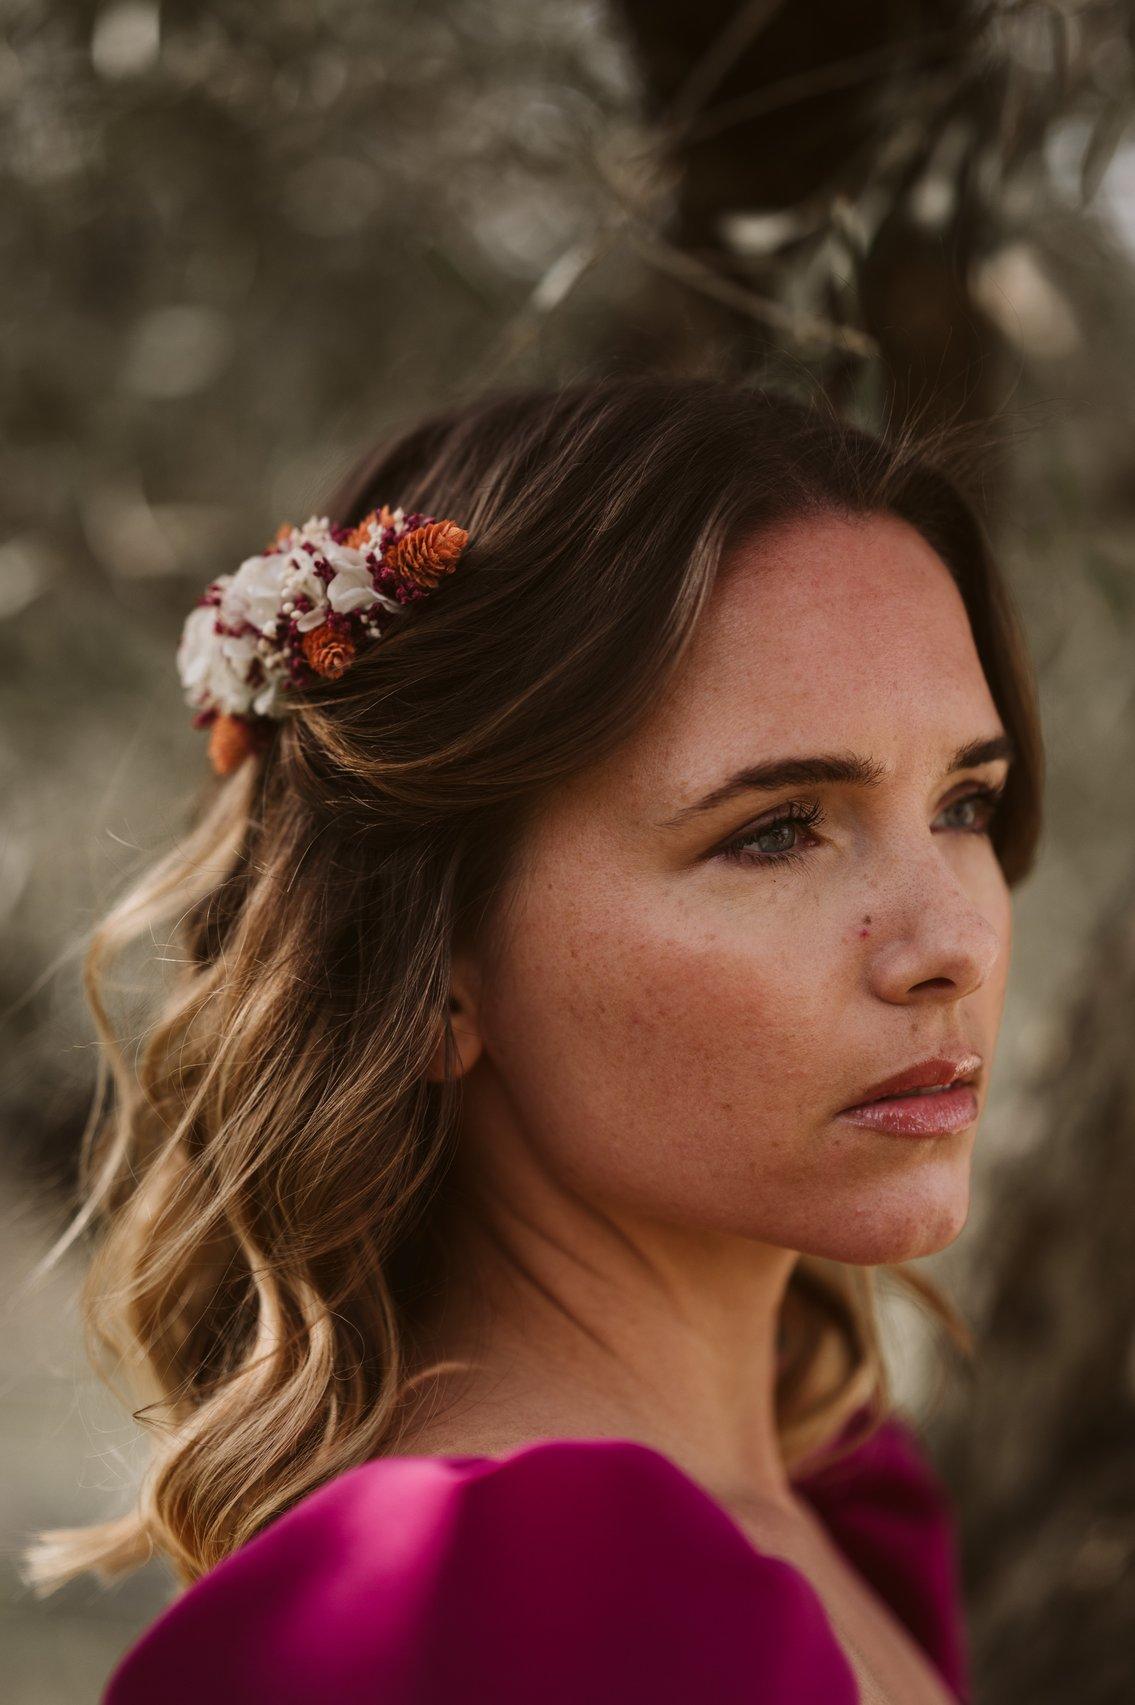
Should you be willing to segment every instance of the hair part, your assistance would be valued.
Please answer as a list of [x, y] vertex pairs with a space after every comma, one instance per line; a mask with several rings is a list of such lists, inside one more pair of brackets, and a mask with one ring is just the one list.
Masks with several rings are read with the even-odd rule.
[[[731, 379], [643, 376], [489, 394], [411, 427], [360, 462], [328, 502], [331, 518], [349, 525], [384, 500], [457, 518], [470, 534], [458, 574], [335, 680], [305, 693], [266, 749], [206, 788], [192, 830], [93, 929], [83, 975], [100, 1042], [98, 1079], [81, 1148], [79, 1209], [46, 1265], [89, 1229], [97, 1232], [81, 1296], [92, 1361], [109, 1383], [123, 1369], [153, 1447], [133, 1509], [109, 1523], [42, 1533], [25, 1554], [25, 1576], [42, 1593], [91, 1568], [110, 1579], [161, 1553], [187, 1585], [325, 1480], [397, 1447], [405, 1393], [423, 1378], [417, 1325], [445, 1270], [445, 1185], [457, 1150], [460, 1091], [448, 1004], [451, 953], [459, 939], [486, 940], [543, 795], [618, 744], [648, 711], [689, 645], [725, 554], [739, 541], [795, 516], [892, 512], [916, 527], [945, 561], [963, 596], [990, 690], [1018, 752], [991, 838], [1007, 882], [1018, 884], [1033, 864], [1041, 824], [1042, 748], [1035, 687], [1016, 611], [950, 457], [973, 449], [972, 434], [868, 433], [832, 408]], [[800, 1256], [783, 1307], [776, 1422], [788, 1467], [828, 1445], [858, 1409], [879, 1420], [891, 1403], [877, 1322], [876, 1270]], [[141, 936], [172, 920], [181, 964], [134, 1061], [128, 1059], [103, 1000], [106, 964]], [[927, 1306], [957, 1347], [968, 1350], [968, 1328], [928, 1279], [898, 1265], [882, 1271]], [[446, 1081], [425, 1076], [442, 1039]]]

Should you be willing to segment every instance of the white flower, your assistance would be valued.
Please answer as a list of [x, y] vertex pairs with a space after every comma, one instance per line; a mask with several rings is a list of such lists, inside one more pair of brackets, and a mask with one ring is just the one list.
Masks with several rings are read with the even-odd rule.
[[329, 517], [317, 517], [313, 515], [301, 526], [294, 526], [292, 531], [293, 545], [297, 548], [304, 540], [316, 544], [322, 552], [331, 540]]
[[282, 717], [285, 708], [281, 693], [284, 677], [280, 672], [270, 676], [265, 683], [256, 693], [252, 701], [252, 709], [259, 715], [274, 717]]
[[211, 605], [197, 605], [189, 614], [185, 620], [177, 652], [177, 668], [190, 704], [201, 704], [200, 692], [207, 682], [213, 662], [215, 636], [213, 630], [216, 611]]
[[327, 605], [322, 602], [309, 611], [300, 612], [295, 618], [296, 627], [301, 633], [305, 633], [322, 625], [327, 617]]
[[247, 679], [252, 662], [257, 656], [256, 642], [251, 636], [218, 634], [213, 629], [218, 614], [214, 606], [202, 605], [194, 608], [187, 616], [177, 654], [178, 669], [188, 702], [196, 708], [212, 708], [227, 714], [245, 713], [252, 698]]
[[225, 594], [222, 609], [226, 620], [232, 625], [247, 620], [263, 632], [277, 617], [283, 604], [305, 594], [316, 604], [325, 603], [323, 584], [308, 553], [297, 550], [293, 552], [262, 555], [248, 558], [241, 564]]
[[[326, 595], [331, 608], [339, 614], [369, 608], [378, 601], [378, 595], [373, 586], [369, 569], [361, 558], [354, 564], [343, 561], [348, 552], [339, 553], [337, 571], [327, 585]], [[352, 551], [351, 556], [359, 555]]]
[[248, 676], [252, 661], [258, 657], [255, 642], [250, 636], [217, 635], [218, 652], [211, 682], [211, 695], [219, 710], [226, 713], [246, 712], [251, 697]]
[[372, 609], [376, 606], [393, 611], [401, 608], [397, 601], [375, 589], [366, 560], [367, 548], [354, 549], [344, 546], [336, 546], [327, 552], [327, 558], [336, 572], [326, 586], [325, 595], [330, 607], [338, 613], [361, 612]]

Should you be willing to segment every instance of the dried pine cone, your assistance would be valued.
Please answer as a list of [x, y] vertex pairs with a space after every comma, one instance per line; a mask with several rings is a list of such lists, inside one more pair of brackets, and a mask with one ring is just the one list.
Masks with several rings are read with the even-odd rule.
[[235, 715], [219, 714], [211, 724], [208, 746], [208, 755], [215, 771], [221, 775], [227, 775], [237, 768], [245, 758], [258, 749], [261, 743], [247, 720]]
[[338, 631], [330, 622], [326, 622], [303, 635], [302, 650], [311, 668], [320, 676], [334, 680], [342, 675], [355, 656], [355, 645], [349, 634]]
[[468, 532], [451, 520], [439, 520], [414, 529], [404, 534], [385, 555], [384, 562], [406, 581], [425, 590], [432, 589], [443, 574], [453, 571], [468, 538]]

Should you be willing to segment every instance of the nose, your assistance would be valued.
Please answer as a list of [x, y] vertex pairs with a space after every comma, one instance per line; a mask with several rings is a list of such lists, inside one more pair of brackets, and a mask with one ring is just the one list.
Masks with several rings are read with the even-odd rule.
[[915, 870], [908, 861], [883, 891], [872, 893], [868, 907], [874, 923], [869, 940], [868, 974], [874, 994], [894, 1004], [958, 1001], [988, 981], [1007, 945], [1000, 907], [994, 903], [1004, 892], [994, 888], [995, 874], [982, 874], [979, 894], [964, 886], [950, 862], [934, 848]]

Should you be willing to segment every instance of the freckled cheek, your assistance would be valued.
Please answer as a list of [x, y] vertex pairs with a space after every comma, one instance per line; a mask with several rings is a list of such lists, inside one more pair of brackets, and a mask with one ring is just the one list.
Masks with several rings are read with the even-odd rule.
[[509, 1006], [529, 1041], [529, 1058], [518, 1067], [528, 1074], [543, 1059], [546, 1090], [598, 1121], [657, 1128], [659, 1119], [694, 1131], [727, 1117], [775, 1116], [779, 1126], [806, 1110], [809, 1083], [814, 1099], [819, 1041], [831, 1031], [822, 1001], [830, 980], [801, 960], [799, 930], [761, 930], [750, 922], [707, 929], [703, 920], [665, 916], [658, 907], [634, 908], [599, 916], [559, 913], [553, 927], [523, 934], [524, 945], [511, 968]]
[[1005, 999], [1012, 956], [1013, 918], [1011, 897], [1007, 889], [989, 914], [997, 929], [999, 944], [997, 955], [989, 980], [988, 996], [999, 1014]]

